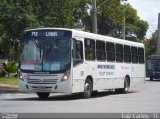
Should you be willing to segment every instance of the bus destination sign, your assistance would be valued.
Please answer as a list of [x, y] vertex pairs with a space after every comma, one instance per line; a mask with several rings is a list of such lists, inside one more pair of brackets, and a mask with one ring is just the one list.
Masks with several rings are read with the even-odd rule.
[[160, 60], [160, 56], [151, 56], [150, 59], [153, 60]]
[[25, 34], [26, 36], [33, 37], [37, 37], [41, 36], [46, 37], [71, 37], [71, 31], [59, 30], [36, 30], [34, 31], [26, 31]]

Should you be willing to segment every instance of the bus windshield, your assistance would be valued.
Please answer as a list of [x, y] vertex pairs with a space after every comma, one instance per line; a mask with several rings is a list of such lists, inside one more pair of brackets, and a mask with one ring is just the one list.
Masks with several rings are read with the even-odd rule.
[[43, 71], [65, 71], [69, 69], [70, 68], [71, 54], [71, 38], [67, 37], [61, 37], [43, 36], [27, 36], [25, 37], [24, 35], [23, 43], [22, 43], [21, 62], [21, 67], [19, 67], [23, 70]]
[[152, 70], [160, 70], [160, 60], [151, 60], [151, 59], [147, 61], [147, 69]]

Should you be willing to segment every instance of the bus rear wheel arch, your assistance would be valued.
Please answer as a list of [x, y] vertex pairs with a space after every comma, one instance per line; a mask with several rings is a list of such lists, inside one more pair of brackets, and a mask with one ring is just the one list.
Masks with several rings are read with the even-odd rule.
[[115, 92], [118, 93], [124, 93], [125, 94], [129, 92], [130, 84], [130, 80], [129, 76], [126, 76], [124, 80], [124, 87], [123, 88], [115, 89]]

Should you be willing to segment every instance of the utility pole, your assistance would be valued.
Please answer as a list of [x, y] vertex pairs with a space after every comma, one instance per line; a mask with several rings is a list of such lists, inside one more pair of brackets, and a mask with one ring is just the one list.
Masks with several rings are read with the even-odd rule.
[[96, 4], [96, 0], [92, 0], [92, 8], [93, 6], [92, 11], [93, 22], [92, 25], [92, 32], [97, 34], [97, 11]]
[[125, 41], [125, 16], [123, 19], [123, 29], [122, 33], [122, 37]]
[[125, 31], [126, 33], [125, 28], [126, 23], [125, 12], [126, 12], [125, 9], [125, 4], [126, 6], [125, 2], [122, 3], [121, 1], [121, 5], [123, 6], [122, 12], [123, 16], [123, 20], [122, 33], [122, 39], [126, 40], [125, 39], [125, 33], [126, 35]]
[[159, 55], [160, 55], [160, 13], [158, 13], [158, 31], [157, 35], [158, 35], [157, 45], [157, 49], [156, 54]]
[[106, 0], [100, 4], [101, 5], [96, 6], [96, 0], [92, 0], [92, 15], [93, 19], [92, 26], [92, 32], [97, 34], [97, 9], [101, 8], [99, 7], [105, 4], [108, 0]]
[[13, 40], [11, 39], [9, 39], [9, 61], [12, 61], [12, 54], [11, 56], [12, 48], [12, 44]]

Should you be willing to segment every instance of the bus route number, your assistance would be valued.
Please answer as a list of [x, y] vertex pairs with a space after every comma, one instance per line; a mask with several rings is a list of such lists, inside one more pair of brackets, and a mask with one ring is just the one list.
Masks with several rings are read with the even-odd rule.
[[31, 36], [38, 36], [38, 32], [31, 32]]
[[35, 37], [40, 36], [46, 36], [47, 37], [51, 36], [55, 37], [59, 35], [58, 34], [57, 32], [42, 32], [44, 33], [33, 31], [35, 32], [31, 32], [31, 36], [37, 36]]

